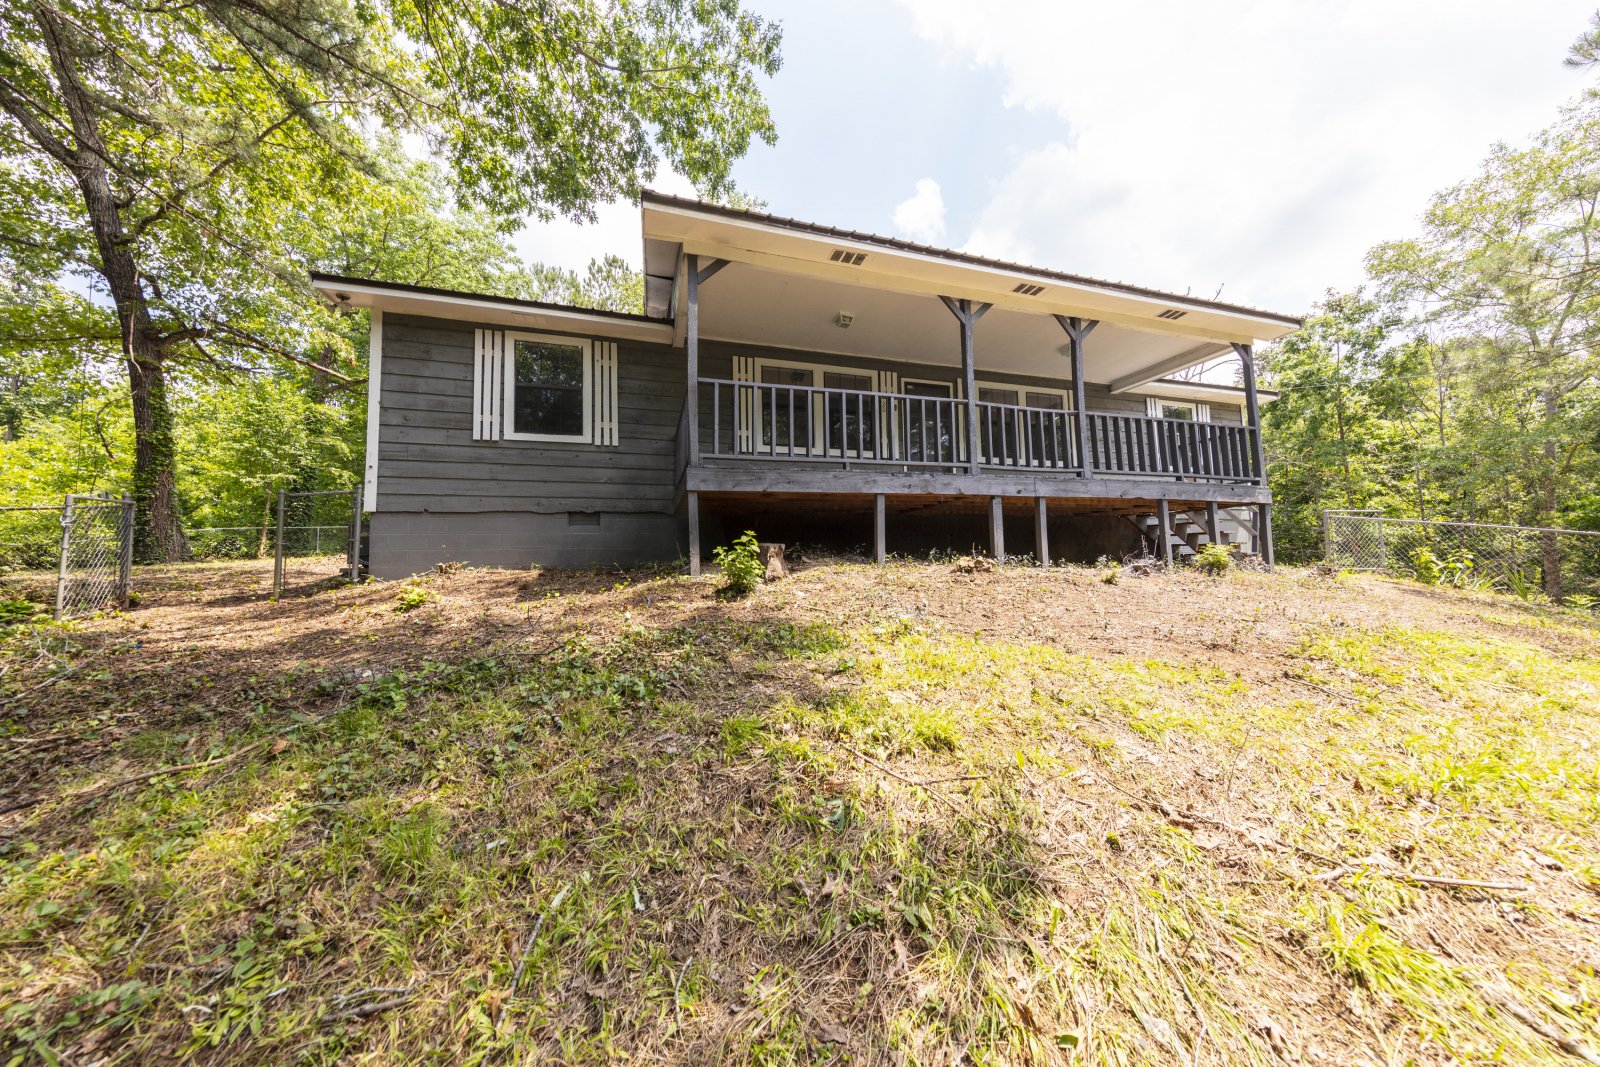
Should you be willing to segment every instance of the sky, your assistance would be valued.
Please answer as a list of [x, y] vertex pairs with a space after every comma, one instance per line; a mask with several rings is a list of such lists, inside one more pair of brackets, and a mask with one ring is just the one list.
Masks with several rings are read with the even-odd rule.
[[[779, 132], [775, 146], [757, 145], [734, 169], [735, 182], [779, 214], [1061, 270], [1291, 313], [1307, 311], [1326, 290], [1358, 286], [1369, 247], [1414, 233], [1432, 194], [1471, 176], [1496, 142], [1523, 143], [1600, 78], [1562, 65], [1566, 50], [1596, 10], [1597, 0], [1333, 0], [1318, 4], [1279, 0], [1146, 0], [1119, 4], [1034, 0], [979, 4], [954, 0], [746, 0], [746, 6], [784, 25], [783, 68], [764, 88]], [[640, 262], [638, 209], [618, 203], [601, 207], [596, 224], [532, 224], [516, 240], [523, 257], [576, 268], [609, 251]], [[653, 187], [692, 196], [681, 177], [664, 173]]]

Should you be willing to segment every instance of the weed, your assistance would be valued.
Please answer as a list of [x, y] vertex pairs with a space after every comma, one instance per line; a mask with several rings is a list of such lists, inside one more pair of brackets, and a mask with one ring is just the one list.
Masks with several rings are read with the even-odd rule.
[[1229, 548], [1213, 541], [1201, 547], [1191, 560], [1193, 566], [1215, 577], [1220, 577], [1226, 574], [1233, 564], [1233, 557]]
[[398, 613], [407, 613], [428, 603], [433, 597], [429, 590], [417, 584], [408, 583], [401, 588], [395, 598], [395, 606], [394, 610]]
[[741, 598], [750, 594], [763, 580], [764, 572], [757, 540], [753, 531], [747, 531], [734, 540], [733, 546], [715, 548], [713, 559], [721, 569], [722, 581], [718, 590], [719, 594], [730, 599]]

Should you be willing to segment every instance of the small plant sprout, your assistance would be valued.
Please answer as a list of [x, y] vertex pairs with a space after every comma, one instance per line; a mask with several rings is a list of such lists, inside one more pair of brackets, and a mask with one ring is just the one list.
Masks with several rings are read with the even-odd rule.
[[1232, 553], [1228, 547], [1218, 543], [1213, 542], [1202, 546], [1193, 558], [1192, 563], [1196, 568], [1216, 577], [1221, 577], [1227, 573], [1234, 563]]
[[1103, 555], [1096, 563], [1101, 567], [1100, 579], [1104, 584], [1115, 585], [1119, 582], [1122, 572], [1122, 564], [1117, 560]]
[[732, 546], [715, 548], [713, 559], [722, 571], [722, 583], [718, 589], [719, 595], [729, 599], [741, 598], [750, 594], [763, 581], [764, 571], [757, 539], [754, 531], [746, 531], [735, 540]]
[[402, 587], [396, 597], [396, 603], [395, 612], [400, 613], [407, 613], [428, 603], [432, 598], [432, 594], [420, 585], [409, 583]]

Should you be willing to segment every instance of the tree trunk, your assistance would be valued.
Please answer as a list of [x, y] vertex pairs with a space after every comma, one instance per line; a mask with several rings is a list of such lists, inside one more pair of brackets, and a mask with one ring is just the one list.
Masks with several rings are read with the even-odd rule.
[[99, 254], [99, 268], [116, 309], [133, 406], [135, 447], [132, 493], [135, 504], [134, 556], [139, 563], [181, 560], [185, 548], [178, 518], [175, 479], [175, 447], [164, 372], [168, 342], [151, 318], [147, 298], [134, 255], [135, 241], [123, 224], [120, 202], [112, 187], [94, 98], [79, 74], [80, 31], [54, 9], [40, 7], [34, 11], [70, 121], [73, 145], [57, 145], [81, 194]]
[[153, 359], [130, 355], [126, 361], [130, 384], [135, 442], [135, 458], [131, 491], [135, 504], [134, 558], [140, 562], [175, 562], [184, 558], [186, 547], [179, 520], [175, 479], [176, 471], [173, 419], [166, 391], [165, 369], [158, 351]]

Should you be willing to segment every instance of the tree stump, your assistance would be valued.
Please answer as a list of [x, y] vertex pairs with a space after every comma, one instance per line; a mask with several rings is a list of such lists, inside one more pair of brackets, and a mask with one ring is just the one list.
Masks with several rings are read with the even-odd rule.
[[769, 582], [785, 578], [789, 575], [785, 560], [786, 545], [779, 543], [758, 543], [761, 560], [765, 569], [765, 580]]

